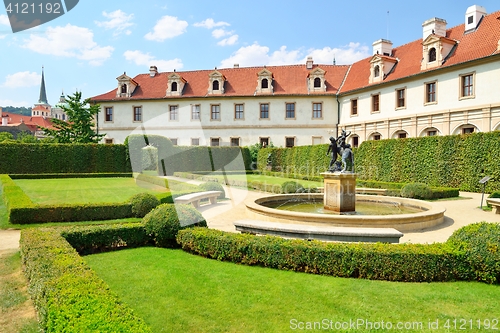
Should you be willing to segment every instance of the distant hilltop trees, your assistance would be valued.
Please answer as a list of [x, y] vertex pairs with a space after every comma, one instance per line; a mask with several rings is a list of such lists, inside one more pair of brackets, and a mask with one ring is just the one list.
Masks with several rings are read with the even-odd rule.
[[4, 112], [5, 113], [12, 113], [19, 114], [25, 116], [31, 116], [32, 114], [32, 109], [31, 107], [25, 108], [27, 107], [19, 107], [7, 106], [5, 107], [0, 107], [0, 110]]

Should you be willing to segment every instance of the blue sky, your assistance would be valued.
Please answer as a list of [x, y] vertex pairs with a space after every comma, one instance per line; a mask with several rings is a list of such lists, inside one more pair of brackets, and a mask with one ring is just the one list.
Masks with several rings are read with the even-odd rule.
[[300, 1], [295, 0], [213, 1], [186, 0], [182, 1], [81, 0], [75, 8], [61, 17], [35, 28], [13, 34], [4, 7], [0, 8], [0, 106], [31, 106], [38, 101], [41, 69], [44, 65], [48, 100], [53, 105], [57, 102], [62, 90], [68, 95], [81, 90], [84, 97], [91, 97], [108, 91], [116, 87], [116, 78], [125, 71], [130, 76], [148, 72], [150, 65], [157, 65], [160, 71], [205, 69], [231, 67], [237, 62], [241, 67], [305, 63], [306, 56], [313, 56], [315, 63], [331, 64], [335, 58], [337, 64], [348, 64], [371, 55], [372, 43], [381, 38], [390, 39], [395, 47], [422, 37], [422, 22], [433, 17], [446, 19], [448, 28], [464, 23], [466, 8], [475, 4], [485, 7], [488, 13], [500, 10], [499, 0], [480, 0], [476, 3], [464, 0], [446, 1], [427, 0], [413, 1], [342, 1], [322, 0]]

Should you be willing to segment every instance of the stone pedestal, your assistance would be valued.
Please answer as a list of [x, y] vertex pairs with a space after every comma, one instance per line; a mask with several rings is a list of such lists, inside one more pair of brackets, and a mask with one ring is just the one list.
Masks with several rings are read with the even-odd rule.
[[333, 173], [328, 172], [320, 174], [324, 177], [324, 207], [325, 209], [337, 212], [341, 214], [344, 213], [354, 212], [356, 200], [355, 195], [356, 179], [357, 175], [354, 173], [343, 173], [337, 172]]

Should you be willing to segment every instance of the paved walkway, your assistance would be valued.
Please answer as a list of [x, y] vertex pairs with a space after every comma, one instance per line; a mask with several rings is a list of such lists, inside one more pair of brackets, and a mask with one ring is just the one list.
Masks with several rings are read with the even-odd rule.
[[[450, 200], [434, 202], [431, 204], [442, 206], [446, 208], [444, 224], [417, 232], [406, 233], [401, 239], [400, 242], [423, 243], [445, 242], [453, 232], [463, 226], [473, 223], [483, 221], [500, 223], [500, 214], [494, 214], [490, 211], [482, 211], [479, 207], [481, 203], [481, 193], [460, 192], [460, 196], [464, 199], [456, 200]], [[269, 195], [268, 193], [249, 191], [242, 189], [225, 187], [227, 196], [232, 200], [221, 201], [215, 205], [204, 205], [200, 207], [200, 211], [206, 219], [209, 227], [231, 232], [236, 232], [233, 221], [241, 219], [245, 219], [252, 218], [248, 215], [244, 201], [247, 200], [254, 200], [260, 197]], [[20, 230], [0, 230], [0, 254], [3, 252], [16, 250], [19, 246]], [[197, 184], [200, 182], [194, 181], [188, 183]], [[486, 201], [482, 202], [485, 206]]]

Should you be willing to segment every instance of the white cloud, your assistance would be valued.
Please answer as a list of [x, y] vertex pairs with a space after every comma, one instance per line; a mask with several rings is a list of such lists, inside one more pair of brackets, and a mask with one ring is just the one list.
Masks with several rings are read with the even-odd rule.
[[218, 39], [227, 35], [231, 35], [232, 33], [233, 32], [229, 32], [223, 29], [214, 29], [212, 32], [212, 36], [217, 39]]
[[161, 42], [167, 39], [175, 37], [180, 35], [184, 33], [188, 25], [187, 21], [178, 20], [177, 17], [165, 16], [158, 20], [152, 32], [147, 33], [144, 37], [148, 40], [156, 41]]
[[7, 75], [5, 81], [2, 85], [2, 87], [12, 88], [27, 87], [36, 86], [40, 84], [41, 80], [41, 75], [35, 72], [24, 71], [9, 75]]
[[30, 39], [26, 40], [26, 44], [23, 47], [38, 53], [66, 57], [73, 57], [79, 59], [88, 61], [92, 65], [101, 65], [105, 60], [109, 58], [114, 50], [112, 46], [100, 46], [93, 40], [94, 34], [90, 29], [67, 24], [65, 27], [48, 27], [45, 35], [35, 34], [30, 34]]
[[217, 44], [221, 46], [234, 45], [237, 41], [239, 36], [237, 35], [231, 35], [231, 36], [220, 41]]
[[24, 107], [32, 105], [32, 102], [23, 101], [19, 102], [7, 99], [0, 99], [0, 106], [7, 107], [5, 106], [20, 107]]
[[161, 71], [173, 71], [174, 69], [178, 70], [183, 68], [183, 64], [181, 60], [177, 58], [170, 60], [161, 60], [157, 59], [153, 56], [148, 53], [144, 53], [138, 50], [133, 51], [129, 50], [124, 53], [126, 60], [134, 62], [137, 66], [146, 66], [149, 70], [149, 66], [156, 66]]
[[201, 22], [194, 23], [194, 26], [197, 27], [201, 27], [209, 29], [214, 29], [212, 28], [216, 27], [230, 26], [230, 24], [222, 21], [216, 22], [211, 18], [209, 18]]
[[272, 65], [301, 64], [305, 64], [307, 57], [312, 55], [314, 63], [323, 64], [332, 64], [335, 57], [337, 64], [349, 64], [370, 56], [369, 48], [358, 43], [351, 42], [350, 44], [339, 48], [334, 48], [326, 47], [322, 49], [311, 49], [306, 52], [300, 50], [293, 50], [289, 51], [285, 45], [278, 50], [271, 53], [269, 47], [259, 45], [258, 43], [248, 46], [242, 47], [235, 52], [228, 58], [221, 61], [221, 68], [226, 68], [231, 67], [236, 63], [243, 67], [255, 66]]
[[0, 15], [0, 25], [10, 25], [10, 22], [7, 15]]
[[131, 22], [134, 15], [132, 14], [128, 15], [124, 12], [120, 10], [118, 10], [108, 13], [104, 11], [101, 14], [110, 20], [104, 21], [94, 21], [97, 26], [105, 28], [107, 30], [114, 30], [114, 35], [118, 35], [123, 32], [128, 35], [131, 34], [131, 30], [125, 30], [129, 27], [135, 25]]

